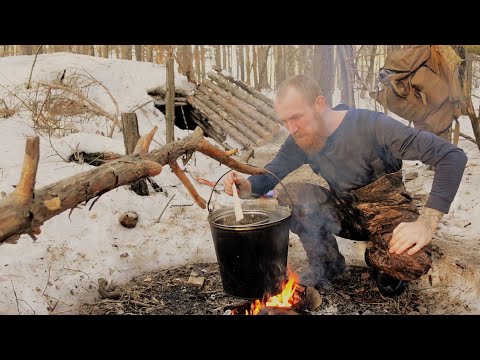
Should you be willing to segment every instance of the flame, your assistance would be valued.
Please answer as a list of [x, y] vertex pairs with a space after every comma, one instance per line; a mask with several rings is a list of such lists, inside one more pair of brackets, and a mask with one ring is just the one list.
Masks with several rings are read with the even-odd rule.
[[261, 310], [264, 306], [269, 307], [275, 307], [290, 308], [295, 305], [294, 301], [294, 297], [295, 291], [299, 283], [299, 275], [290, 270], [289, 269], [288, 274], [289, 281], [283, 286], [283, 289], [281, 293], [277, 295], [268, 298], [264, 303], [259, 300], [255, 300], [252, 304], [250, 312], [251, 315], [257, 315]]

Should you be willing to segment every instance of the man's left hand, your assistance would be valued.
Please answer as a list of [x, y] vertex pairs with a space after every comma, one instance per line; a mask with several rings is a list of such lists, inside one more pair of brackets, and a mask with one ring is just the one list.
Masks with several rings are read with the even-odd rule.
[[422, 221], [420, 219], [413, 222], [405, 222], [401, 223], [394, 229], [392, 238], [389, 244], [390, 245], [389, 252], [391, 253], [402, 254], [405, 250], [409, 249], [407, 253], [408, 255], [412, 255], [431, 242], [433, 234], [431, 228]]

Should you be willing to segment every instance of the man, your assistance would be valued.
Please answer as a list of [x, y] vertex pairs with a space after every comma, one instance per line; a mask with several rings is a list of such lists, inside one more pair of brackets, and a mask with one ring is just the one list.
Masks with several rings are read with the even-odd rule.
[[[294, 203], [290, 226], [292, 232], [298, 234], [306, 252], [309, 264], [308, 270], [301, 275], [301, 283], [319, 288], [328, 287], [330, 281], [339, 276], [346, 268], [345, 259], [339, 251], [334, 234], [353, 240], [368, 240], [365, 256], [367, 264], [376, 269], [376, 280], [380, 291], [386, 295], [398, 295], [404, 291], [407, 280], [414, 280], [427, 273], [431, 265], [430, 241], [441, 218], [448, 211], [460, 184], [467, 158], [461, 149], [428, 132], [408, 127], [385, 114], [368, 110], [329, 108], [317, 83], [310, 77], [299, 75], [283, 81], [277, 92], [275, 102], [276, 113], [290, 133], [275, 157], [265, 168], [275, 174], [280, 180], [303, 164], [309, 164], [313, 171], [323, 177], [329, 185], [329, 189], [307, 183], [290, 183], [285, 186]], [[436, 168], [430, 195], [420, 214], [404, 186], [401, 169], [403, 160], [419, 160]], [[259, 197], [275, 187], [279, 181], [269, 173], [246, 178], [235, 172], [230, 172], [223, 181], [226, 194], [232, 195], [232, 183], [236, 184], [240, 198]], [[278, 197], [279, 204], [293, 206], [282, 190]]]

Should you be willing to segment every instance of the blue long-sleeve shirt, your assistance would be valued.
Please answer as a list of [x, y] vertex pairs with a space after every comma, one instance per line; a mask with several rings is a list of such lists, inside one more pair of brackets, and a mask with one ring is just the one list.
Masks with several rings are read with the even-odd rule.
[[[431, 191], [425, 206], [447, 213], [459, 187], [467, 161], [467, 157], [463, 150], [431, 133], [409, 127], [382, 113], [360, 109], [349, 109], [339, 126], [328, 138], [323, 149], [317, 153], [308, 155], [298, 147], [290, 134], [273, 160], [265, 168], [275, 174], [280, 180], [304, 164], [308, 164], [315, 173], [323, 177], [334, 192], [347, 192], [368, 185], [380, 177], [372, 164], [378, 158], [385, 173], [392, 173], [401, 169], [403, 160], [419, 160], [425, 164], [435, 166], [435, 173]], [[259, 197], [275, 187], [279, 181], [268, 173], [248, 177], [252, 185], [252, 193], [254, 197]]]

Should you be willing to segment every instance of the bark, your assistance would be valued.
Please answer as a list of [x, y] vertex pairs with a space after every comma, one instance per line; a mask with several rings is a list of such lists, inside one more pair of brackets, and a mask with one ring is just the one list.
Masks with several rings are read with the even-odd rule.
[[194, 51], [194, 55], [195, 69], [196, 79], [195, 84], [197, 84], [201, 82], [202, 80], [202, 73], [200, 55], [201, 57], [200, 51], [201, 53], [200, 46], [198, 45], [196, 45]]
[[221, 69], [214, 67], [212, 68], [220, 75], [229, 81], [235, 84], [247, 92], [254, 97], [264, 102], [273, 109], [274, 105], [274, 104], [272, 100], [265, 95], [258, 91], [253, 88], [242, 81], [239, 80], [230, 75], [222, 73]]
[[118, 187], [145, 177], [158, 175], [162, 169], [162, 165], [170, 164], [185, 153], [198, 151], [216, 160], [230, 168], [246, 174], [261, 174], [264, 170], [240, 163], [230, 157], [231, 154], [217, 148], [204, 139], [202, 130], [198, 128], [190, 135], [178, 141], [170, 143], [147, 154], [149, 142], [153, 136], [155, 129], [147, 135], [141, 138], [134, 153], [108, 163], [86, 172], [72, 176], [34, 191], [33, 186], [38, 163], [39, 145], [38, 137], [27, 140], [26, 154], [21, 179], [16, 190], [0, 201], [0, 244], [13, 236], [25, 233], [39, 233], [39, 228], [44, 222], [57, 215], [80, 204]]
[[[137, 117], [135, 113], [122, 113], [121, 117], [122, 119], [122, 129], [124, 141], [126, 155], [129, 155], [133, 153], [138, 142], [140, 137], [138, 126], [138, 122]], [[149, 192], [147, 184], [145, 179], [140, 179], [131, 184], [130, 189], [140, 196], [148, 196]]]
[[227, 59], [227, 45], [222, 45], [222, 69], [228, 70]]
[[240, 70], [240, 78], [243, 82], [245, 79], [245, 73], [244, 54], [244, 49], [243, 45], [237, 45], [238, 62]]
[[204, 92], [204, 94], [222, 107], [250, 127], [260, 135], [267, 141], [270, 141], [273, 137], [269, 129], [267, 129], [257, 122], [249, 115], [242, 111], [241, 106], [237, 105], [241, 102], [237, 99], [235, 99], [224, 90], [214, 84], [209, 80], [207, 79], [203, 82], [202, 87], [205, 86], [209, 89], [212, 90], [213, 94], [209, 92]]
[[229, 150], [232, 148], [223, 142], [226, 140], [226, 133], [219, 127], [213, 123], [209, 122], [198, 110], [192, 109], [190, 113], [191, 115], [192, 121], [194, 121], [198, 127], [200, 127], [206, 135], [213, 139], [223, 147], [224, 149]]
[[[218, 84], [221, 88], [225, 89], [239, 99], [242, 100], [249, 105], [253, 107], [254, 112], [250, 111], [250, 108], [245, 108], [244, 111], [254, 118], [258, 119], [266, 128], [270, 128], [276, 133], [280, 129], [279, 125], [275, 122], [276, 116], [275, 110], [271, 107], [238, 87], [224, 77], [212, 71], [208, 72], [208, 76]], [[259, 111], [262, 114], [258, 114]]]
[[269, 88], [268, 79], [268, 68], [267, 63], [270, 46], [261, 46], [259, 49], [258, 54], [259, 82], [257, 87], [255, 87], [259, 90], [261, 89], [265, 89]]
[[190, 83], [196, 84], [195, 77], [195, 72], [193, 66], [193, 54], [192, 50], [191, 45], [181, 45], [177, 46], [176, 55], [176, 59], [178, 66], [178, 72], [186, 76]]
[[254, 82], [253, 87], [256, 89], [258, 89], [258, 64], [257, 47], [256, 45], [252, 45], [252, 49], [253, 61], [252, 65], [253, 71], [253, 78]]
[[[369, 60], [367, 73], [365, 81], [367, 86], [371, 89], [373, 88], [375, 66], [374, 68], [375, 63], [375, 59], [376, 55], [377, 45], [371, 45], [371, 48]], [[366, 92], [362, 89], [362, 93]]]
[[313, 78], [317, 80], [327, 101], [327, 103], [331, 108], [332, 104], [334, 85], [335, 68], [334, 67], [334, 45], [314, 45], [313, 68]]
[[153, 62], [153, 45], [147, 45], [146, 48], [146, 61], [149, 62]]
[[284, 63], [283, 50], [283, 46], [281, 45], [275, 45], [274, 47], [275, 53], [274, 51], [275, 59], [274, 57], [275, 72], [275, 88], [278, 88], [279, 84], [284, 80], [285, 80], [285, 70]]
[[221, 50], [220, 45], [215, 45], [214, 49], [215, 55], [215, 67], [216, 65], [219, 69], [220, 68], [222, 67], [221, 60]]

